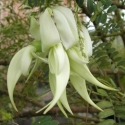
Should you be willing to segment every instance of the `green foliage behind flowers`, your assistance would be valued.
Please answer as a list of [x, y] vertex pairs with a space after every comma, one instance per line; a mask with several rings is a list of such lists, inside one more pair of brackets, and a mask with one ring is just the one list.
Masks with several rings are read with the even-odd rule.
[[[89, 61], [86, 55], [85, 57], [85, 52], [81, 53], [81, 49], [92, 48], [89, 46], [85, 48], [80, 44], [67, 51], [66, 48], [67, 43], [63, 44], [63, 48], [68, 54], [68, 58], [70, 58], [70, 65], [73, 72], [75, 69], [75, 73], [71, 72], [73, 77], [77, 73], [82, 77], [76, 76], [74, 78], [70, 77], [70, 80], [67, 85], [66, 89], [68, 102], [71, 108], [70, 111], [68, 106], [68, 109], [61, 97], [57, 105], [63, 104], [68, 110], [71, 114], [71, 110], [75, 113], [75, 115], [70, 115], [66, 110], [66, 113], [69, 117], [68, 122], [63, 124], [73, 124], [80, 125], [88, 123], [89, 125], [92, 122], [99, 125], [118, 124], [124, 124], [124, 110], [125, 104], [124, 97], [125, 85], [124, 81], [125, 81], [124, 75], [125, 71], [124, 40], [124, 28], [123, 13], [121, 19], [117, 12], [122, 10], [118, 10], [112, 1], [108, 0], [107, 1], [103, 0], [99, 1], [88, 0], [86, 5], [84, 0], [76, 1], [83, 10], [83, 3], [90, 15], [90, 20], [84, 23], [87, 28], [91, 31], [91, 23], [93, 22], [92, 27], [96, 28], [90, 34], [93, 41], [93, 56], [91, 56]], [[28, 46], [26, 50], [28, 50], [31, 46], [35, 46], [36, 50], [36, 53], [31, 52], [33, 55], [32, 61], [29, 70], [25, 67], [19, 69], [23, 69], [22, 73], [23, 72], [14, 91], [14, 101], [20, 112], [25, 115], [24, 109], [25, 111], [28, 107], [32, 111], [37, 111], [38, 107], [41, 108], [40, 104], [45, 104], [46, 101], [42, 98], [45, 94], [50, 92], [49, 82], [49, 78], [48, 74], [51, 67], [51, 73], [58, 73], [60, 68], [59, 65], [53, 65], [51, 60], [54, 54], [58, 54], [57, 48], [61, 48], [60, 45], [53, 47], [50, 54], [42, 53], [42, 46], [38, 32], [34, 32], [38, 35], [31, 31], [38, 31], [39, 27], [39, 15], [41, 11], [44, 12], [47, 7], [51, 8], [56, 2], [56, 6], [62, 4], [60, 1], [56, 0], [51, 1], [49, 0], [25, 0], [19, 8], [18, 7], [19, 12], [23, 12], [23, 16], [15, 12], [13, 8], [14, 2], [10, 3], [5, 3], [2, 9], [5, 11], [7, 8], [9, 14], [1, 20], [1, 27], [0, 34], [1, 32], [0, 47], [0, 76], [2, 76], [0, 79], [0, 97], [1, 101], [0, 108], [2, 109], [0, 112], [0, 123], [4, 125], [9, 123], [10, 119], [14, 119], [17, 117], [23, 117], [15, 112], [12, 107], [6, 91], [6, 77], [7, 69], [12, 57], [22, 48]], [[94, 86], [88, 83], [93, 83], [94, 79], [90, 79], [90, 77], [84, 75], [86, 70], [81, 70], [84, 66], [80, 64], [76, 64], [81, 60], [81, 63], [85, 63], [89, 62], [90, 72], [98, 74], [94, 74], [94, 77], [105, 86], [110, 86], [119, 90], [120, 91], [108, 91]], [[78, 30], [78, 34], [79, 36], [85, 27], [80, 26], [81, 24], [77, 14], [80, 13], [81, 15], [80, 7], [79, 9], [75, 2], [74, 4], [76, 8], [72, 8]], [[34, 16], [36, 17], [35, 23], [36, 23], [35, 27], [30, 27], [31, 23], [29, 18]], [[53, 113], [53, 108], [51, 113], [51, 110], [50, 113], [53, 117], [57, 116], [64, 117], [60, 111]], [[104, 112], [100, 112], [91, 107], [89, 104], [102, 109], [104, 110]], [[51, 15], [52, 19], [55, 18], [55, 21], [59, 20], [58, 16], [54, 16], [50, 9], [48, 9]], [[50, 116], [47, 124], [51, 123], [54, 125], [58, 124], [57, 122], [50, 119]], [[43, 121], [48, 116], [45, 116], [32, 124], [37, 124], [39, 120]], [[86, 39], [87, 35], [79, 37], [81, 41]], [[87, 111], [88, 109], [88, 114], [84, 118], [83, 113]], [[32, 112], [29, 117], [33, 117], [37, 114]], [[82, 81], [84, 76], [87, 80], [86, 84]], [[82, 117], [76, 112], [78, 107], [78, 111], [82, 113]], [[57, 26], [61, 33], [59, 22], [57, 22]], [[30, 73], [26, 80], [27, 73], [26, 70]], [[49, 48], [45, 49], [45, 51], [50, 51], [50, 45]], [[50, 81], [54, 80], [54, 77], [50, 77]], [[55, 94], [53, 89], [51, 85], [52, 93]], [[118, 39], [117, 35], [120, 35], [121, 39]], [[51, 58], [48, 66], [48, 58]], [[88, 92], [89, 94], [85, 97], [84, 95]], [[41, 60], [47, 63], [41, 63], [40, 59]], [[23, 66], [28, 62], [24, 61]], [[89, 32], [84, 30], [84, 34]], [[95, 68], [99, 72], [94, 72]], [[62, 17], [60, 21], [64, 21]], [[38, 88], [41, 86], [42, 84], [42, 89]], [[94, 110], [96, 113], [90, 112]], [[83, 88], [86, 90], [83, 93]], [[43, 115], [43, 111], [41, 114], [36, 115]], [[78, 46], [81, 47], [79, 51]], [[86, 110], [82, 107], [85, 106]], [[85, 10], [83, 13], [87, 13]], [[59, 36], [63, 38], [65, 36]], [[122, 40], [123, 44], [120, 44]], [[61, 108], [64, 114], [63, 108]], [[91, 55], [92, 52], [88, 53]], [[53, 66], [56, 67], [54, 70]], [[22, 58], [17, 58], [20, 60]], [[90, 114], [92, 118], [89, 117]], [[20, 64], [20, 61], [17, 63]], [[54, 107], [54, 111], [56, 108], [59, 109]], [[34, 38], [36, 39], [34, 42]], [[76, 55], [80, 55], [77, 57]], [[16, 122], [12, 122], [12, 124]]]

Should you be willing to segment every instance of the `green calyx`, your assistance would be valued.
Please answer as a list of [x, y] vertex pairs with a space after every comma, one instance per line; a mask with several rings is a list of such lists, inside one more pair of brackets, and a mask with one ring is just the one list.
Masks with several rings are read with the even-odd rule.
[[36, 52], [41, 52], [42, 51], [41, 48], [41, 41], [40, 40], [36, 41], [30, 42], [32, 43], [30, 44], [36, 48]]

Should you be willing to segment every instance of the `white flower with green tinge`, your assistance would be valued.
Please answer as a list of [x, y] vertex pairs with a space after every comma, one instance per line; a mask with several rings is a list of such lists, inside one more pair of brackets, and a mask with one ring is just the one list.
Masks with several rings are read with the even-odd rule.
[[[12, 59], [9, 65], [8, 71], [7, 74], [7, 86], [10, 99], [13, 106], [16, 111], [17, 111], [17, 109], [14, 102], [13, 97], [13, 92], [16, 84], [21, 75], [28, 76], [28, 80], [29, 79], [34, 71], [38, 66], [39, 62], [44, 61], [42, 62], [47, 62], [47, 60], [48, 59], [39, 57], [35, 54], [35, 52], [37, 52], [41, 51], [40, 47], [39, 47], [41, 43], [38, 41], [34, 41], [36, 42], [30, 43], [32, 44], [28, 46], [26, 47], [25, 47], [16, 53]], [[35, 63], [34, 67], [30, 73], [29, 72], [30, 67], [32, 60], [35, 56], [36, 59], [36, 55], [37, 57], [36, 61], [36, 65]]]
[[[47, 8], [44, 12], [44, 13], [40, 15], [40, 18], [39, 25], [35, 19], [35, 18], [31, 17], [31, 21], [30, 32], [35, 40], [40, 40], [36, 42], [34, 42], [30, 45], [22, 49], [18, 52], [15, 55], [12, 59], [9, 66], [7, 76], [7, 83], [9, 95], [12, 104], [15, 110], [17, 110], [13, 98], [13, 94], [14, 88], [18, 80], [21, 75], [28, 76], [27, 80], [28, 80], [36, 69], [41, 63], [42, 62], [47, 63], [49, 66], [49, 80], [50, 88], [52, 92], [54, 97], [53, 98], [47, 105], [38, 111], [37, 112], [37, 113], [45, 109], [44, 114], [46, 114], [57, 102], [57, 104], [64, 115], [67, 117], [67, 115], [63, 107], [70, 113], [73, 114], [68, 103], [67, 97], [66, 94], [66, 87], [69, 82], [69, 78], [70, 80], [72, 85], [84, 100], [85, 100], [90, 104], [96, 108], [100, 110], [102, 110], [91, 100], [87, 91], [86, 82], [84, 81], [87, 81], [95, 85], [105, 89], [112, 90], [116, 90], [112, 88], [107, 86], [106, 86], [101, 83], [92, 75], [87, 66], [87, 63], [89, 63], [88, 57], [92, 55], [92, 43], [88, 32], [86, 28], [83, 26], [80, 33], [81, 37], [83, 37], [84, 49], [81, 53], [81, 51], [77, 45], [78, 45], [79, 37], [77, 27], [72, 11], [66, 7], [56, 6], [57, 7]], [[33, 58], [36, 58], [36, 62], [33, 68], [29, 74], [29, 71], [30, 65]], [[41, 54], [39, 57], [36, 52], [40, 52]], [[83, 57], [83, 52], [87, 56]]]
[[34, 47], [30, 45], [22, 49], [18, 52], [16, 54], [12, 59], [9, 65], [9, 66], [7, 74], [7, 84], [9, 96], [12, 104], [16, 110], [17, 110], [17, 109], [13, 100], [13, 94], [14, 88], [18, 80], [22, 73], [25, 76], [27, 76], [29, 72], [29, 68], [33, 57], [31, 53], [31, 52], [35, 52], [36, 51], [35, 47]]

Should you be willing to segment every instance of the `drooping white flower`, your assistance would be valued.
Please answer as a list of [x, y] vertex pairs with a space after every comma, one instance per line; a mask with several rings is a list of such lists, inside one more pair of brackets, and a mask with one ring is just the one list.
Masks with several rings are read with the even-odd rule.
[[[48, 8], [41, 14], [40, 19], [40, 33], [42, 44], [42, 51], [45, 52], [49, 52], [49, 48], [50, 50], [51, 46], [53, 46], [59, 43], [60, 42], [62, 42], [63, 45], [66, 50], [72, 47], [73, 46], [78, 43], [79, 39], [78, 34], [77, 27], [73, 14], [71, 10], [65, 7], [63, 7], [57, 6], [56, 8], [54, 6], [51, 10], [51, 8]], [[68, 13], [70, 15], [67, 15]], [[65, 14], [66, 12], [67, 14]]]
[[67, 101], [66, 93], [65, 89], [67, 85], [69, 79], [70, 73], [70, 66], [68, 57], [66, 53], [61, 44], [60, 42], [59, 44], [58, 44], [50, 49], [50, 51], [48, 62], [50, 69], [49, 77], [52, 90], [54, 97], [50, 103], [46, 106], [38, 111], [39, 112], [45, 108], [48, 108], [43, 112], [46, 113], [56, 104], [57, 102], [59, 106], [61, 105], [58, 103], [62, 103], [63, 106], [72, 114], [72, 112]]
[[56, 45], [51, 48], [49, 52], [48, 59], [49, 66], [50, 72], [57, 75], [61, 72], [64, 67], [65, 61], [65, 52], [63, 47], [61, 43], [60, 43]]
[[69, 58], [70, 64], [70, 79], [71, 83], [76, 90], [84, 100], [85, 100], [94, 107], [102, 111], [102, 109], [100, 108], [91, 100], [87, 91], [85, 80], [86, 80], [91, 83], [102, 88], [110, 90], [116, 90], [112, 88], [104, 85], [97, 80], [91, 73], [88, 68], [86, 64], [88, 62], [83, 61], [85, 60], [81, 53], [79, 51], [81, 50], [77, 49], [76, 48], [78, 47], [73, 47], [67, 51], [67, 54]]
[[[20, 50], [12, 59], [8, 69], [7, 79], [7, 83], [10, 99], [16, 111], [17, 109], [13, 100], [13, 94], [14, 88], [18, 80], [21, 75], [28, 76], [27, 80], [28, 80], [36, 69], [41, 63], [41, 61], [48, 64], [49, 66], [49, 78], [50, 88], [52, 92], [54, 97], [53, 98], [47, 105], [38, 111], [36, 112], [39, 112], [44, 109], [45, 109], [44, 114], [45, 114], [57, 103], [60, 109], [67, 118], [67, 115], [63, 107], [70, 113], [73, 114], [68, 103], [67, 97], [66, 94], [66, 87], [68, 83], [68, 82], [70, 78], [71, 83], [76, 90], [81, 96], [84, 99], [90, 104], [96, 108], [100, 110], [101, 110], [90, 98], [87, 91], [85, 80], [95, 85], [105, 89], [112, 90], [116, 90], [112, 88], [102, 84], [92, 75], [87, 66], [88, 61], [88, 57], [92, 55], [92, 43], [89, 35], [87, 30], [83, 25], [82, 30], [80, 35], [83, 37], [84, 48], [83, 52], [87, 56], [83, 56], [81, 50], [75, 45], [78, 43], [79, 39], [77, 27], [72, 11], [66, 7], [56, 6], [57, 7], [52, 7], [52, 9], [48, 8], [40, 15], [40, 21], [39, 26], [37, 23], [35, 19], [31, 17], [31, 23], [30, 32], [35, 39], [39, 41], [32, 44]], [[29, 68], [33, 57], [36, 58], [36, 62], [33, 68], [29, 74]], [[41, 52], [43, 54], [38, 55], [37, 56], [37, 51]]]
[[[60, 98], [58, 102], [57, 101], [57, 105], [58, 105], [60, 109], [67, 118], [67, 115], [64, 110], [62, 106], [63, 105], [67, 110], [68, 111], [72, 114], [73, 114], [69, 106], [66, 94], [66, 89], [65, 89]], [[53, 95], [55, 95], [55, 90], [56, 92], [55, 88], [56, 90], [56, 83], [55, 85], [56, 81], [56, 80], [52, 73], [49, 73], [49, 79], [50, 87], [52, 91]]]
[[[27, 80], [28, 80], [41, 62], [42, 61], [46, 63], [47, 61], [47, 59], [46, 58], [38, 57], [35, 53], [35, 52], [39, 51], [37, 52], [41, 51], [40, 47], [39, 46], [41, 43], [38, 41], [34, 41], [36, 42], [30, 43], [32, 44], [28, 46], [23, 48], [15, 54], [10, 63], [8, 68], [7, 77], [7, 86], [10, 99], [13, 106], [16, 111], [18, 111], [15, 105], [13, 98], [13, 93], [15, 86], [21, 75], [28, 76]], [[33, 69], [32, 69], [30, 73], [29, 72], [30, 67], [32, 60], [35, 56], [36, 59], [36, 55], [37, 57], [36, 62]]]
[[102, 111], [102, 109], [100, 108], [91, 100], [87, 91], [86, 82], [85, 84], [85, 79], [84, 79], [81, 77], [77, 75], [71, 75], [70, 77], [71, 83], [76, 90], [82, 98], [94, 107]]
[[81, 77], [91, 83], [102, 88], [110, 90], [115, 90], [113, 88], [106, 86], [99, 82], [91, 73], [88, 68], [86, 64], [80, 63], [76, 61], [75, 62], [75, 58], [73, 61], [71, 55], [69, 55], [70, 65], [72, 73], [73, 72], [74, 72]]
[[74, 36], [73, 32], [70, 27], [68, 22], [64, 15], [59, 11], [55, 9], [53, 9], [53, 12], [55, 21], [58, 31], [60, 35], [61, 40], [66, 50], [70, 48], [78, 42], [78, 40], [77, 42]]
[[75, 46], [73, 47], [68, 50], [67, 51], [68, 56], [73, 60], [78, 62], [79, 63], [85, 63], [83, 64], [89, 63], [88, 58], [83, 56], [81, 51], [80, 48], [79, 48]]
[[42, 45], [41, 43], [42, 46], [41, 47], [43, 52], [48, 52], [50, 48], [51, 47], [55, 45], [60, 42], [60, 38], [59, 33], [57, 29], [51, 16], [52, 16], [50, 12], [51, 10], [52, 9], [48, 8], [44, 11], [45, 12], [41, 14], [40, 19], [40, 33]]
[[79, 40], [78, 32], [77, 28], [77, 24], [74, 17], [73, 13], [69, 8], [61, 6], [55, 6], [51, 9], [55, 9], [62, 13], [68, 22], [68, 23], [73, 34], [76, 42], [80, 41]]
[[17, 109], [14, 102], [13, 97], [13, 92], [16, 84], [18, 80], [22, 73], [25, 76], [27, 76], [29, 72], [30, 63], [31, 63], [33, 57], [31, 53], [32, 52], [34, 52], [36, 50], [35, 47], [34, 47], [30, 45], [26, 47], [17, 52], [10, 62], [7, 74], [7, 86], [10, 99], [12, 104], [16, 111]]

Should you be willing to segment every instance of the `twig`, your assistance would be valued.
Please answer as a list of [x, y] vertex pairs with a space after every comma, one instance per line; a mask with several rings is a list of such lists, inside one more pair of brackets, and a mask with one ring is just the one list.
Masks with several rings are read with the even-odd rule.
[[[85, 121], [86, 119], [87, 118], [82, 116], [76, 115], [67, 115], [70, 117], [81, 119]], [[93, 118], [88, 118], [87, 117], [88, 121], [101, 122], [102, 120], [101, 119]]]
[[[24, 97], [26, 96], [20, 94], [14, 93], [14, 97], [18, 98], [19, 99], [23, 99], [32, 104], [35, 106], [40, 107], [38, 108], [43, 108], [45, 105], [42, 104], [36, 101], [35, 101], [28, 97]], [[75, 113], [84, 112], [86, 112], [86, 107], [84, 106], [79, 107], [73, 106], [71, 106], [71, 110]], [[52, 108], [49, 112], [51, 114], [52, 113], [53, 114], [57, 112], [60, 112], [60, 109], [57, 107]], [[93, 113], [98, 113], [99, 111], [93, 107], [89, 107], [88, 112]], [[7, 95], [8, 95], [8, 91], [6, 90], [1, 90], [0, 88], [0, 93]], [[32, 114], [33, 113], [34, 114], [33, 110], [31, 113]], [[39, 112], [42, 113], [43, 113], [43, 111]]]
[[1, 60], [0, 63], [0, 65], [7, 66], [9, 63], [5, 60]]

